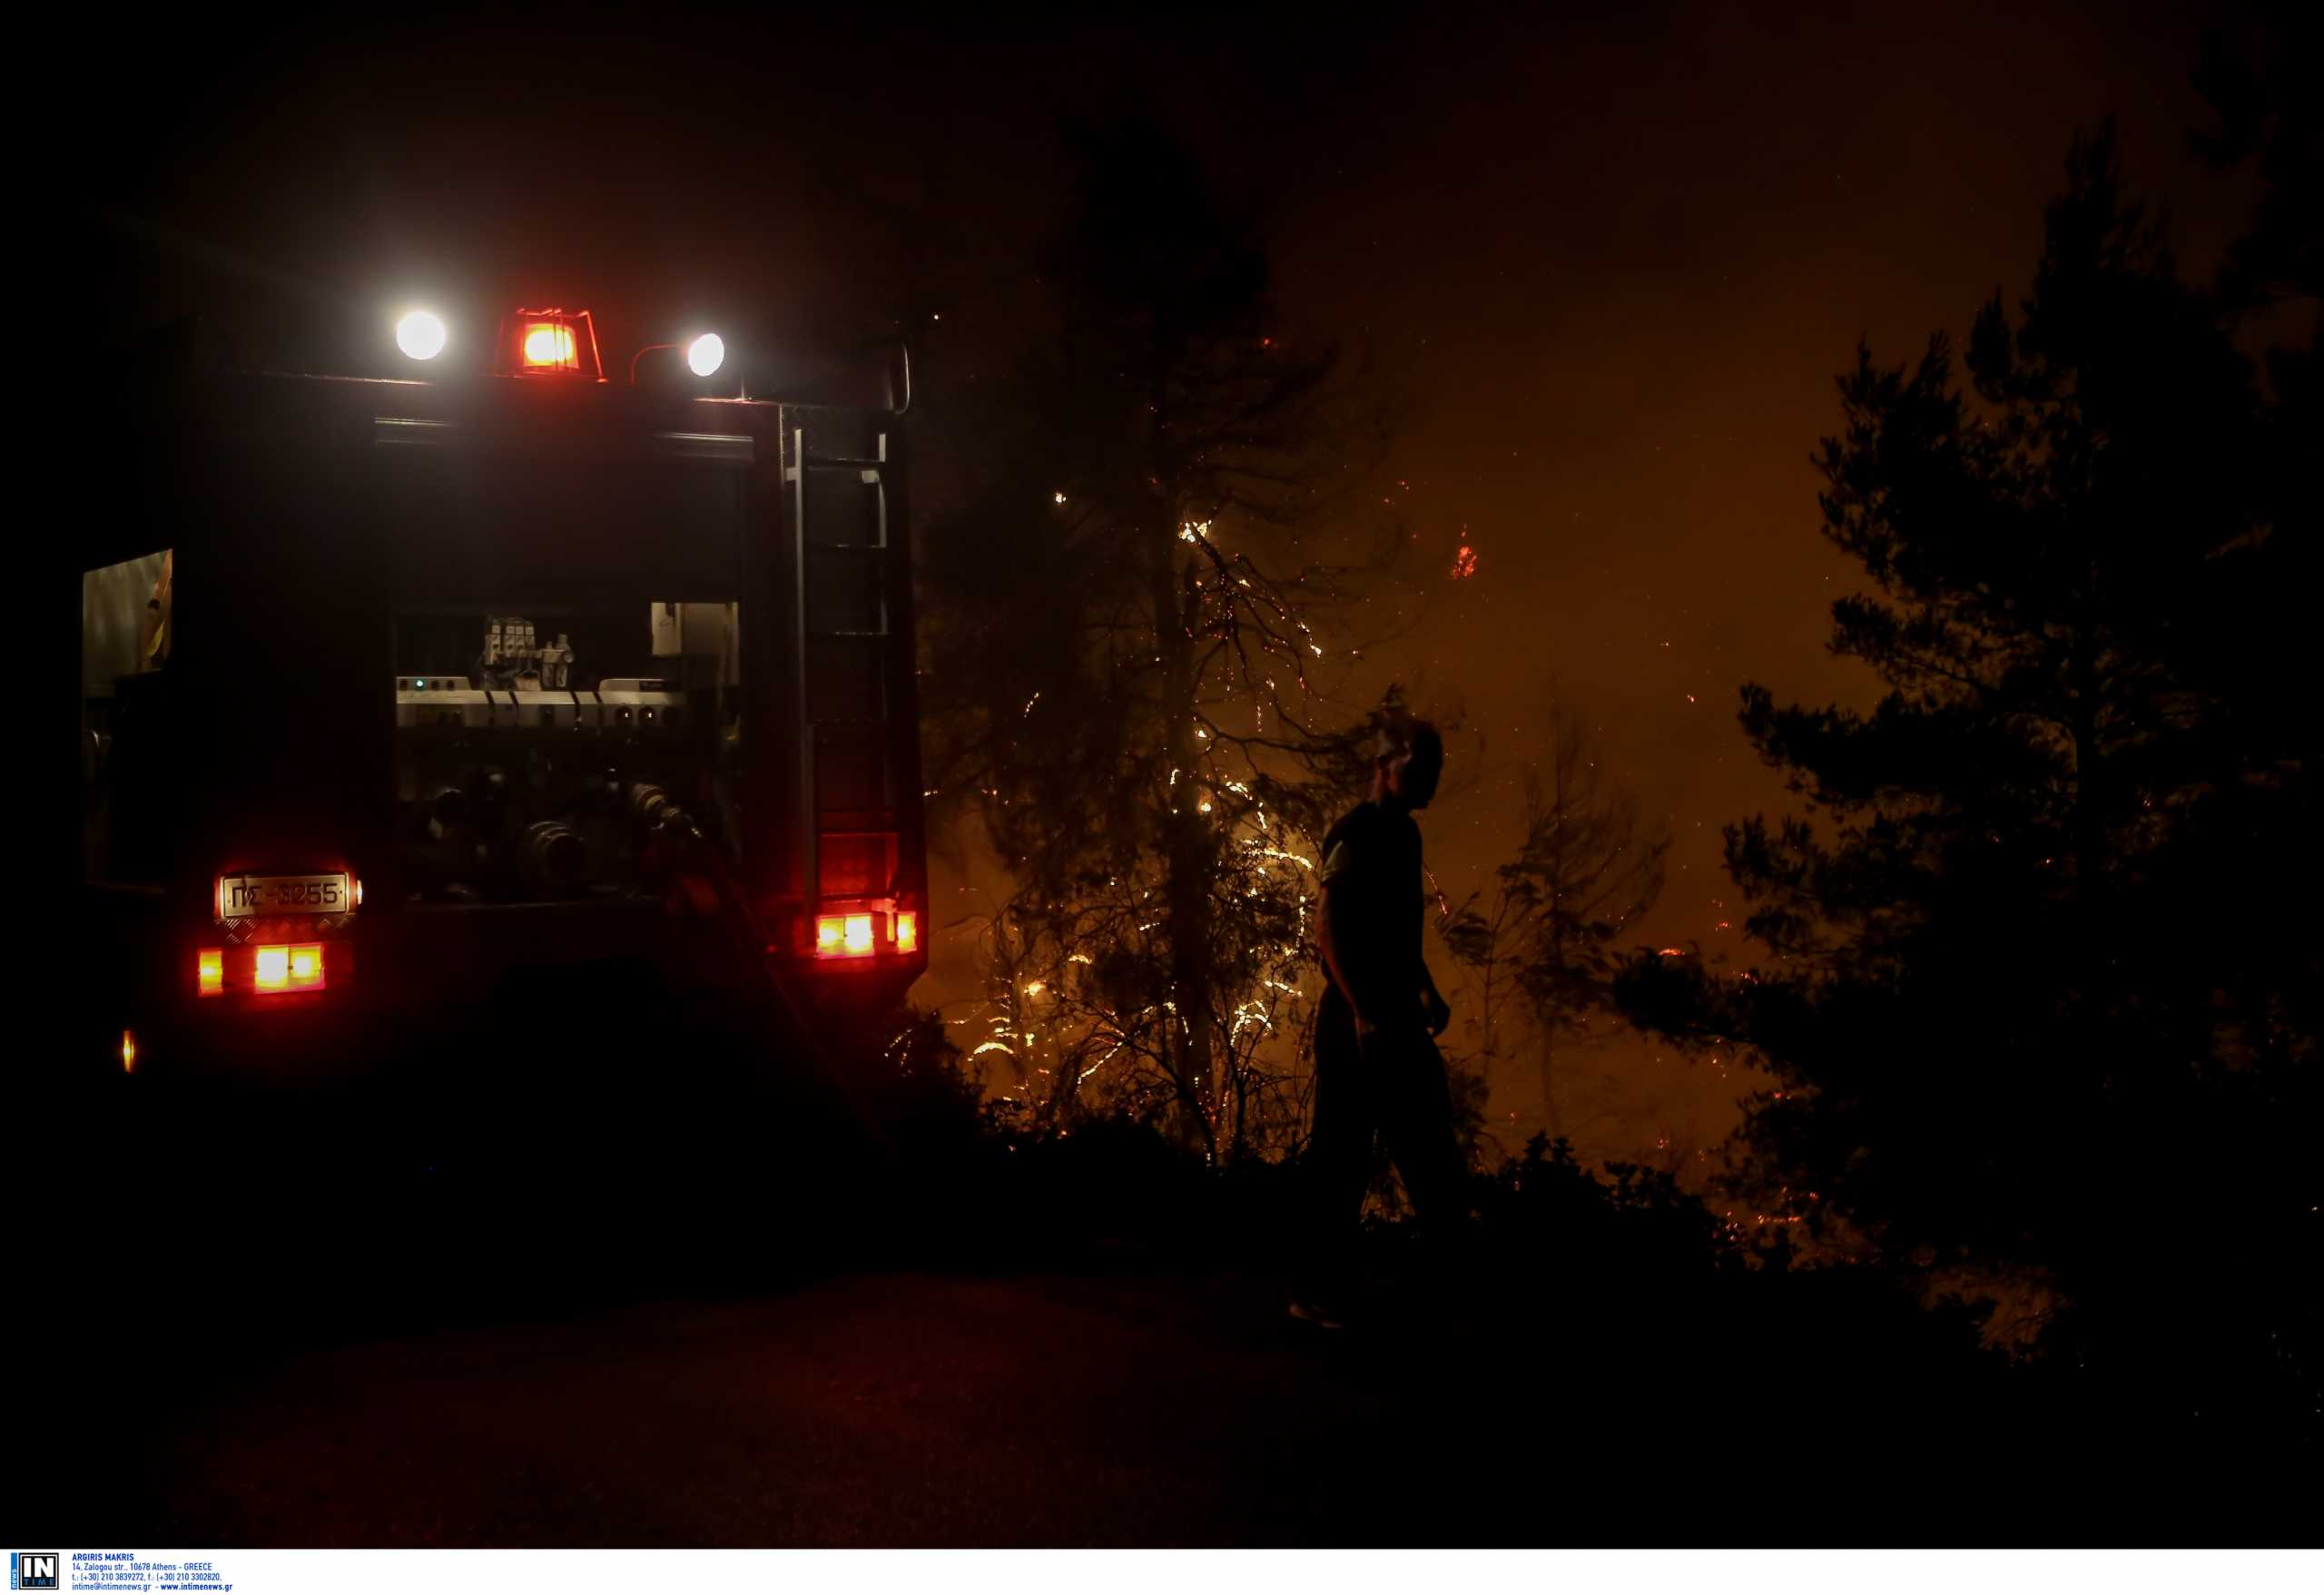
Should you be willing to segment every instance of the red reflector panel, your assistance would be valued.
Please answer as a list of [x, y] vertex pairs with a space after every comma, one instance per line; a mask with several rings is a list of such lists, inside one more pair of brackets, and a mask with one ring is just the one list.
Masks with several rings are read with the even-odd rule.
[[817, 873], [821, 893], [827, 901], [880, 897], [891, 891], [895, 870], [896, 836], [891, 832], [823, 832], [817, 839]]
[[222, 995], [223, 988], [223, 954], [222, 950], [202, 950], [198, 952], [197, 971], [199, 995], [205, 998]]

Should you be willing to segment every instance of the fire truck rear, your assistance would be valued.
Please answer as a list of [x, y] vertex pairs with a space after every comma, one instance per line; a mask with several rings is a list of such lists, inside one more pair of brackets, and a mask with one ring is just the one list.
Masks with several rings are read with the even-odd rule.
[[650, 347], [608, 379], [587, 313], [525, 309], [476, 328], [419, 311], [391, 319], [398, 372], [350, 378], [188, 369], [139, 384], [120, 419], [120, 468], [88, 529], [81, 562], [84, 945], [106, 950], [93, 986], [92, 1048], [121, 1072], [310, 1083], [414, 1057], [487, 1012], [557, 1020], [567, 1037], [632, 1017], [737, 1001], [803, 1046], [860, 1034], [924, 969], [925, 891], [901, 412], [909, 369], [890, 375], [883, 404], [804, 404], [744, 393], [714, 335]]

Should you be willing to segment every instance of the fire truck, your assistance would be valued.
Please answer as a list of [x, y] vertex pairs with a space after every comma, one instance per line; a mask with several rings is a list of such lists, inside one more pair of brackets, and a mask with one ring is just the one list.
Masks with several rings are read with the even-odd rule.
[[383, 314], [377, 373], [327, 377], [192, 367], [147, 378], [126, 389], [81, 546], [81, 946], [98, 950], [83, 987], [95, 1061], [125, 1076], [320, 1081], [422, 1053], [487, 1010], [556, 1016], [568, 1038], [638, 1009], [670, 1015], [743, 988], [819, 1046], [893, 1005], [925, 966], [926, 905], [901, 413], [909, 406], [909, 358], [882, 372], [875, 402], [803, 402], [747, 393], [714, 333], [652, 346], [608, 370], [587, 312], [517, 308], [479, 327], [422, 309]]

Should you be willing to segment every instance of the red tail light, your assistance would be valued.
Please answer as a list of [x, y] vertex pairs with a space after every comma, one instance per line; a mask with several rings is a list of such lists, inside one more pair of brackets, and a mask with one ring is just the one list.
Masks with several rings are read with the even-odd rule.
[[816, 921], [816, 955], [821, 958], [869, 956], [875, 950], [872, 915], [865, 913], [820, 915]]
[[197, 959], [198, 994], [205, 998], [222, 995], [223, 989], [223, 954], [222, 950], [200, 950]]
[[918, 940], [917, 913], [912, 911], [902, 911], [896, 916], [894, 935], [896, 950], [900, 952], [909, 953], [916, 950]]
[[255, 952], [251, 986], [259, 992], [278, 992], [323, 989], [326, 986], [325, 947], [318, 942], [310, 944], [260, 946]]
[[292, 989], [323, 987], [324, 982], [324, 947], [319, 943], [291, 947], [290, 960], [290, 983]]

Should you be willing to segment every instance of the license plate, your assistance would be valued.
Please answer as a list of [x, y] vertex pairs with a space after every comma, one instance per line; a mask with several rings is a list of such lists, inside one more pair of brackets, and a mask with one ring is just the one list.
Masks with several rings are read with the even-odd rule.
[[351, 906], [350, 878], [344, 873], [312, 875], [239, 875], [221, 878], [220, 904], [223, 919], [286, 914], [334, 914], [348, 911]]

